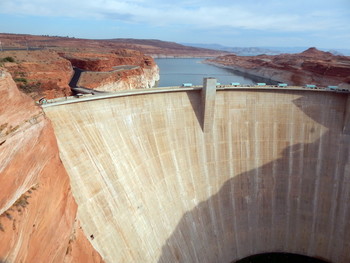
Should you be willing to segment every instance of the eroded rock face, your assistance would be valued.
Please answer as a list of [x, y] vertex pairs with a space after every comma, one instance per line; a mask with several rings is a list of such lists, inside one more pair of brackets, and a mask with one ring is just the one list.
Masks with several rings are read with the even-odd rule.
[[40, 50], [36, 51], [7, 51], [1, 53], [1, 58], [13, 58], [3, 64], [5, 68], [10, 72], [18, 87], [24, 92], [31, 96], [32, 98], [37, 99], [44, 96], [49, 99], [59, 97], [69, 96], [71, 93], [70, 88], [68, 84], [71, 78], [73, 71], [71, 64], [69, 61], [61, 57], [55, 51]]
[[157, 65], [146, 67], [137, 67], [132, 69], [126, 70], [118, 70], [107, 74], [91, 72], [84, 72], [81, 79], [80, 84], [85, 87], [92, 88], [101, 91], [112, 91], [135, 89], [151, 88], [155, 86], [156, 83], [159, 79], [159, 69]]
[[129, 65], [142, 66], [146, 64], [145, 61], [148, 57], [137, 51], [124, 49], [120, 49], [113, 52], [100, 53], [92, 52], [75, 52], [59, 53], [62, 57], [70, 61], [73, 66], [87, 71], [97, 71], [102, 72], [115, 70], [114, 69], [115, 66], [124, 65]]
[[61, 53], [60, 55], [70, 61], [72, 65], [85, 71], [81, 75], [78, 86], [104, 91], [114, 91], [130, 89], [145, 88], [152, 88], [159, 79], [159, 69], [152, 57], [145, 55], [138, 51], [125, 49], [119, 49], [109, 53], [84, 53], [80, 52], [70, 53]]
[[149, 88], [154, 86], [159, 79], [159, 69], [152, 57], [145, 55], [138, 51], [125, 49], [116, 49], [111, 52], [100, 52], [92, 51], [59, 53], [47, 50], [27, 51], [10, 51], [2, 52], [0, 58], [4, 67], [10, 72], [18, 87], [21, 91], [29, 95], [36, 100], [45, 97], [49, 99], [68, 96], [72, 94], [69, 83], [73, 75], [73, 67], [79, 68], [85, 71], [82, 75], [78, 85], [89, 88], [107, 91], [113, 91], [140, 88]]
[[102, 262], [101, 258], [88, 241], [82, 231], [76, 218], [77, 206], [71, 192], [69, 177], [59, 157], [56, 139], [50, 122], [46, 118], [40, 108], [35, 106], [33, 100], [18, 90], [9, 73], [0, 71], [0, 178], [1, 184], [0, 207], [0, 262]]
[[314, 84], [322, 86], [333, 85], [337, 85], [347, 82], [347, 78], [350, 74], [350, 58], [343, 56], [336, 56], [328, 52], [319, 51], [315, 48], [311, 48], [299, 54], [285, 54], [273, 56], [264, 55], [256, 56], [244, 56], [229, 55], [218, 57], [214, 59], [207, 60], [207, 62], [221, 66], [228, 67], [241, 72], [281, 82], [286, 82], [291, 85], [297, 85]]

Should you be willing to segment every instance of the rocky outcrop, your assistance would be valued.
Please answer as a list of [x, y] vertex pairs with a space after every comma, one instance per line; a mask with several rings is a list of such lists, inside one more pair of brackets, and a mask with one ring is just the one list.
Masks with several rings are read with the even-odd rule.
[[311, 48], [299, 54], [285, 54], [273, 56], [264, 55], [254, 56], [244, 56], [228, 55], [206, 60], [206, 62], [217, 66], [230, 68], [240, 72], [280, 82], [286, 82], [291, 85], [296, 85], [315, 84], [321, 86], [347, 84], [347, 79], [350, 74], [350, 58], [343, 56], [336, 56], [328, 52], [319, 51], [315, 48]]
[[77, 85], [80, 86], [101, 91], [114, 91], [130, 89], [145, 88], [152, 88], [159, 79], [159, 71], [158, 67], [152, 58], [143, 54], [139, 51], [124, 49], [119, 49], [109, 53], [63, 53], [59, 54], [71, 62], [73, 66], [84, 70]]
[[[96, 89], [100, 91], [115, 91], [122, 90], [137, 89], [150, 88], [154, 87], [159, 79], [159, 71], [157, 67], [155, 67], [148, 69], [141, 69], [113, 74], [112, 73], [111, 77], [102, 82]], [[140, 70], [143, 72], [139, 75]]]
[[18, 90], [9, 73], [0, 70], [0, 178], [1, 184], [0, 207], [0, 262], [102, 262], [101, 257], [93, 248], [83, 233], [76, 218], [77, 206], [71, 192], [69, 177], [59, 157], [56, 139], [50, 123], [39, 107], [35, 106], [33, 100]]
[[119, 49], [112, 52], [101, 53], [93, 52], [73, 52], [59, 53], [59, 55], [71, 62], [72, 66], [79, 68], [86, 71], [96, 71], [100, 72], [113, 71], [115, 66], [125, 65], [148, 66], [154, 64], [154, 61], [150, 57], [146, 56], [139, 51], [123, 49]]
[[69, 96], [71, 93], [70, 88], [68, 84], [71, 78], [73, 71], [71, 64], [69, 61], [61, 57], [55, 52], [51, 51], [40, 50], [36, 51], [10, 51], [2, 52], [0, 59], [4, 60], [3, 66], [10, 72], [18, 87], [24, 92], [31, 96], [32, 98], [37, 99], [44, 96], [48, 99], [58, 97]]
[[112, 52], [98, 52], [94, 51], [86, 52], [64, 52], [57, 53], [53, 51], [38, 50], [36, 51], [7, 51], [1, 53], [0, 62], [11, 74], [19, 89], [36, 100], [42, 97], [46, 97], [48, 99], [67, 96], [71, 95], [69, 84], [73, 74], [73, 67], [80, 68], [84, 71], [78, 84], [84, 87], [107, 91], [113, 91], [140, 88], [149, 88], [154, 86], [159, 79], [159, 69], [152, 57], [145, 55], [138, 51], [125, 49], [117, 49]]

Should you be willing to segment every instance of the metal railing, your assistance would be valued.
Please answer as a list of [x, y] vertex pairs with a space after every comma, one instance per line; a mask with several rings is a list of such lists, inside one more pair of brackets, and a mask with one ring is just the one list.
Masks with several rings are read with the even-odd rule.
[[[155, 93], [166, 92], [187, 91], [196, 90], [202, 90], [202, 85], [195, 86], [188, 87], [180, 86], [162, 87], [147, 89], [141, 89], [125, 90], [116, 92], [112, 92], [104, 94], [103, 93], [89, 94], [78, 94], [74, 96], [70, 96], [52, 99], [38, 101], [37, 104], [44, 105], [48, 106], [48, 104], [61, 104], [70, 103], [88, 100], [101, 99], [123, 96], [127, 96], [134, 95]], [[220, 85], [222, 84], [216, 86], [218, 91], [223, 90], [244, 90], [248, 89], [257, 90], [301, 90], [320, 91], [331, 92], [346, 93], [350, 93], [350, 90], [337, 87], [338, 86], [330, 86], [324, 87], [314, 85], [312, 86], [289, 86], [267, 85], [226, 85]]]

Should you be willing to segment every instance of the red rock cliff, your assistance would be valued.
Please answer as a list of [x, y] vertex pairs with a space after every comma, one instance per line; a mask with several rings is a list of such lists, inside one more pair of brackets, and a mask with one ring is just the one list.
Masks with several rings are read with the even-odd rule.
[[9, 73], [0, 70], [0, 178], [1, 184], [0, 207], [0, 262], [102, 262], [100, 255], [94, 250], [82, 231], [76, 218], [77, 206], [71, 192], [69, 178], [59, 158], [57, 145], [54, 133], [50, 123], [45, 117], [42, 111], [30, 98], [19, 91]]
[[69, 61], [59, 56], [56, 52], [52, 51], [39, 50], [37, 51], [7, 51], [1, 53], [1, 59], [5, 60], [4, 65], [11, 74], [20, 89], [35, 99], [38, 99], [43, 96], [49, 99], [51, 98], [67, 96], [71, 94], [70, 88], [68, 84], [71, 78], [73, 71], [71, 64]]
[[81, 75], [78, 85], [83, 87], [105, 91], [113, 91], [129, 89], [144, 88], [149, 88], [154, 86], [159, 79], [159, 69], [152, 57], [145, 55], [138, 51], [125, 49], [117, 49], [112, 52], [106, 53], [98, 53], [94, 52], [86, 53], [80, 52], [60, 53], [60, 55], [71, 62], [73, 66], [85, 70]]
[[350, 72], [350, 58], [343, 56], [336, 56], [328, 52], [319, 51], [315, 48], [311, 48], [299, 54], [285, 54], [273, 56], [264, 55], [254, 56], [243, 56], [229, 55], [218, 57], [214, 59], [207, 60], [207, 62], [220, 66], [231, 68], [238, 71], [256, 76], [287, 83], [293, 85], [317, 84], [321, 86], [334, 85], [339, 85], [343, 83], [347, 83]]

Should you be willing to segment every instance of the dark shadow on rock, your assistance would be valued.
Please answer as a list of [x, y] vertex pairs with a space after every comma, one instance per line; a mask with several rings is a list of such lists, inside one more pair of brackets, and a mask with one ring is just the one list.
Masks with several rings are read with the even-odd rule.
[[[162, 253], [157, 263], [180, 262], [212, 262], [227, 263], [255, 254], [271, 252], [278, 252], [295, 253], [308, 256], [316, 256], [327, 261], [338, 262], [338, 258], [350, 260], [350, 250], [347, 245], [350, 239], [350, 212], [347, 208], [347, 202], [340, 202], [349, 199], [349, 188], [345, 174], [349, 151], [349, 138], [341, 134], [341, 125], [337, 122], [341, 117], [340, 106], [328, 115], [318, 112], [332, 110], [332, 106], [321, 109], [307, 102], [312, 93], [293, 101], [306, 115], [312, 118], [320, 124], [331, 129], [314, 142], [310, 143], [296, 144], [286, 147], [277, 159], [255, 169], [237, 175], [225, 182], [218, 192], [183, 215], [177, 226], [162, 248]], [[198, 102], [198, 94], [190, 92], [189, 97], [191, 101]], [[306, 133], [314, 133], [316, 128], [308, 126]]]

